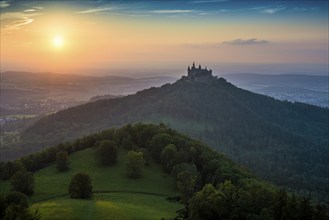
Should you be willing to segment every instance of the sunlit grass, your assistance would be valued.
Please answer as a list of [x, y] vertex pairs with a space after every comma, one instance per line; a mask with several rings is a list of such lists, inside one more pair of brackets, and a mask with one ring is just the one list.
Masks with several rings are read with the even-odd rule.
[[118, 159], [118, 163], [111, 167], [101, 167], [98, 163], [94, 155], [94, 152], [91, 148], [83, 151], [72, 154], [69, 158], [69, 162], [70, 170], [66, 172], [61, 173], [56, 170], [55, 165], [50, 166], [35, 173], [36, 187], [34, 196], [32, 196], [32, 201], [38, 201], [67, 193], [68, 185], [72, 176], [78, 172], [83, 172], [89, 174], [92, 178], [94, 191], [116, 191], [114, 190], [140, 191], [161, 194], [171, 196], [176, 194], [173, 180], [169, 175], [164, 173], [159, 165], [152, 163], [147, 167], [145, 166], [143, 178], [133, 180], [126, 177], [125, 172], [125, 161], [126, 151], [123, 150], [119, 151]]
[[[125, 176], [125, 159], [127, 151], [123, 150], [119, 151], [117, 164], [111, 167], [101, 167], [98, 163], [94, 154], [94, 150], [90, 148], [70, 155], [69, 160], [70, 170], [62, 173], [57, 171], [54, 164], [35, 173], [35, 193], [30, 199], [32, 204], [30, 209], [38, 209], [43, 219], [151, 219], [172, 218], [176, 215], [176, 211], [182, 207], [179, 203], [172, 203], [165, 199], [169, 196], [173, 196], [177, 195], [173, 178], [169, 175], [164, 173], [161, 167], [153, 162], [147, 167], [145, 167], [143, 177], [139, 179], [130, 179]], [[68, 185], [73, 175], [78, 172], [88, 173], [92, 177], [94, 196], [92, 200], [82, 200], [70, 199], [68, 195]], [[0, 181], [1, 194], [4, 194], [10, 190], [10, 186], [9, 181]]]
[[122, 220], [129, 219], [141, 219], [145, 220], [150, 219], [159, 219], [163, 218], [167, 219], [174, 218], [176, 214], [175, 211], [181, 207], [178, 203], [171, 203], [167, 201], [165, 197], [138, 194], [122, 193], [111, 193], [107, 194], [96, 194], [92, 200], [77, 200], [66, 197], [56, 199], [38, 203], [31, 205], [31, 210], [38, 209], [43, 219], [118, 219]]

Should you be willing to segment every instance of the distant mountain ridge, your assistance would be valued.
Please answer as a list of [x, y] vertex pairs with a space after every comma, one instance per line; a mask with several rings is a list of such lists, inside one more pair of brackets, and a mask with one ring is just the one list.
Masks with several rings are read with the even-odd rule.
[[[142, 78], [133, 78], [115, 75], [109, 76], [92, 76], [69, 74], [45, 73], [17, 72], [6, 72], [0, 73], [1, 83], [0, 91], [1, 97], [1, 115], [30, 114], [35, 114], [35, 115], [54, 112], [69, 106], [74, 106], [86, 102], [92, 97], [106, 94], [117, 95], [123, 95], [132, 94], [143, 89], [153, 86], [159, 86], [169, 82], [173, 82], [178, 80], [172, 77], [168, 77], [158, 76]], [[46, 108], [43, 106], [50, 106]]]
[[328, 90], [328, 83], [329, 75], [316, 75], [294, 74], [285, 74], [269, 75], [265, 74], [243, 73], [233, 73], [231, 74], [227, 74], [223, 75], [226, 79], [231, 80], [237, 81], [240, 83], [251, 84], [249, 83], [262, 84], [268, 84], [289, 85], [294, 84], [300, 86], [308, 87], [310, 89], [315, 89]]
[[101, 76], [83, 75], [75, 74], [63, 74], [47, 72], [33, 72], [11, 71], [1, 72], [0, 75], [2, 80], [10, 82], [14, 81], [17, 82], [30, 82], [30, 83], [34, 82], [51, 83], [49, 84], [58, 83], [72, 83], [79, 82], [102, 81], [108, 81], [125, 82], [125, 83], [133, 81], [146, 81], [151, 80], [149, 81], [166, 80], [177, 80], [173, 77], [167, 77], [159, 76], [138, 78], [134, 78], [122, 76], [113, 75]]
[[[23, 136], [23, 141], [30, 146], [41, 146], [61, 140], [72, 139], [81, 135], [111, 127], [117, 127], [124, 124], [138, 122], [162, 122], [189, 135], [201, 139], [211, 146], [224, 152], [234, 160], [245, 165], [258, 175], [277, 184], [289, 187], [299, 191], [311, 192], [319, 196], [328, 194], [328, 188], [326, 184], [328, 180], [326, 168], [328, 164], [328, 120], [329, 110], [301, 103], [282, 102], [266, 96], [253, 93], [236, 87], [222, 78], [214, 78], [205, 82], [196, 82], [183, 78], [172, 84], [166, 84], [159, 88], [150, 88], [125, 97], [109, 100], [102, 100], [71, 108], [46, 117], [37, 122], [27, 130]], [[34, 140], [40, 140], [37, 144]]]

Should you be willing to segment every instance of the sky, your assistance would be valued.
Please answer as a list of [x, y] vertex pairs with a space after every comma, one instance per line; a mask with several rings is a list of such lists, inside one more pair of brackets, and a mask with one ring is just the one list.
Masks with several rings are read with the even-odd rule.
[[79, 71], [97, 69], [124, 68], [185, 68], [194, 61], [211, 67], [240, 65], [239, 67], [256, 65], [265, 66], [277, 65], [291, 67], [320, 67], [322, 72], [328, 72], [328, 1], [298, 1], [293, 0], [285, 1], [197, 0], [157, 0], [149, 1], [129, 0], [113, 1], [97, 0], [25, 1], [6, 0], [0, 1], [1, 17], [1, 40], [0, 63], [2, 72], [11, 70], [73, 73]]

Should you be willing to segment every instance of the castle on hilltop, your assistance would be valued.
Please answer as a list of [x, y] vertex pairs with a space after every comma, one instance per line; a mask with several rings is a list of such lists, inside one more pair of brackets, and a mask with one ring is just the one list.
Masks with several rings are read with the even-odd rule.
[[200, 64], [198, 68], [195, 67], [195, 65], [194, 61], [192, 67], [188, 66], [187, 73], [188, 71], [188, 75], [187, 78], [194, 81], [206, 81], [212, 78], [213, 78], [212, 71], [211, 69], [208, 70], [206, 66], [203, 70]]

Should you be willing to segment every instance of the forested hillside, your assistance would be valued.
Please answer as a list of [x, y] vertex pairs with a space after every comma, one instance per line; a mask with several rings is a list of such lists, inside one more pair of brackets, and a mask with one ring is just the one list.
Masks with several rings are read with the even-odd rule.
[[263, 95], [259, 95], [236, 87], [222, 78], [212, 80], [205, 82], [194, 82], [183, 78], [172, 84], [167, 84], [159, 88], [151, 88], [126, 97], [110, 100], [103, 100], [71, 108], [46, 117], [37, 122], [25, 132], [22, 139], [25, 150], [36, 149], [61, 140], [70, 139], [109, 127], [115, 127], [129, 123], [141, 121], [148, 122], [162, 122], [189, 135], [200, 139], [214, 148], [223, 152], [235, 161], [246, 166], [259, 176], [276, 184], [288, 187], [303, 193], [313, 193], [322, 200], [326, 200], [328, 193], [327, 179], [328, 155], [328, 120], [329, 110], [305, 104], [279, 101]]
[[[222, 154], [210, 148], [199, 141], [189, 138], [162, 124], [156, 125], [139, 123], [134, 125], [127, 125], [121, 128], [105, 130], [76, 140], [68, 143], [62, 143], [54, 147], [27, 156], [15, 161], [0, 164], [1, 178], [1, 193], [5, 197], [0, 197], [0, 218], [11, 219], [12, 215], [20, 219], [79, 219], [83, 218], [98, 219], [171, 219], [190, 219], [194, 220], [231, 219], [287, 219], [292, 220], [311, 219], [318, 220], [328, 218], [328, 206], [323, 204], [314, 204], [309, 197], [301, 197], [289, 194], [282, 188], [275, 187], [258, 179], [242, 167], [234, 163]], [[28, 200], [31, 204], [30, 208], [26, 210]], [[10, 187], [18, 192], [9, 192]], [[24, 181], [16, 182], [17, 177]], [[39, 209], [37, 213], [33, 214], [35, 209]]]

